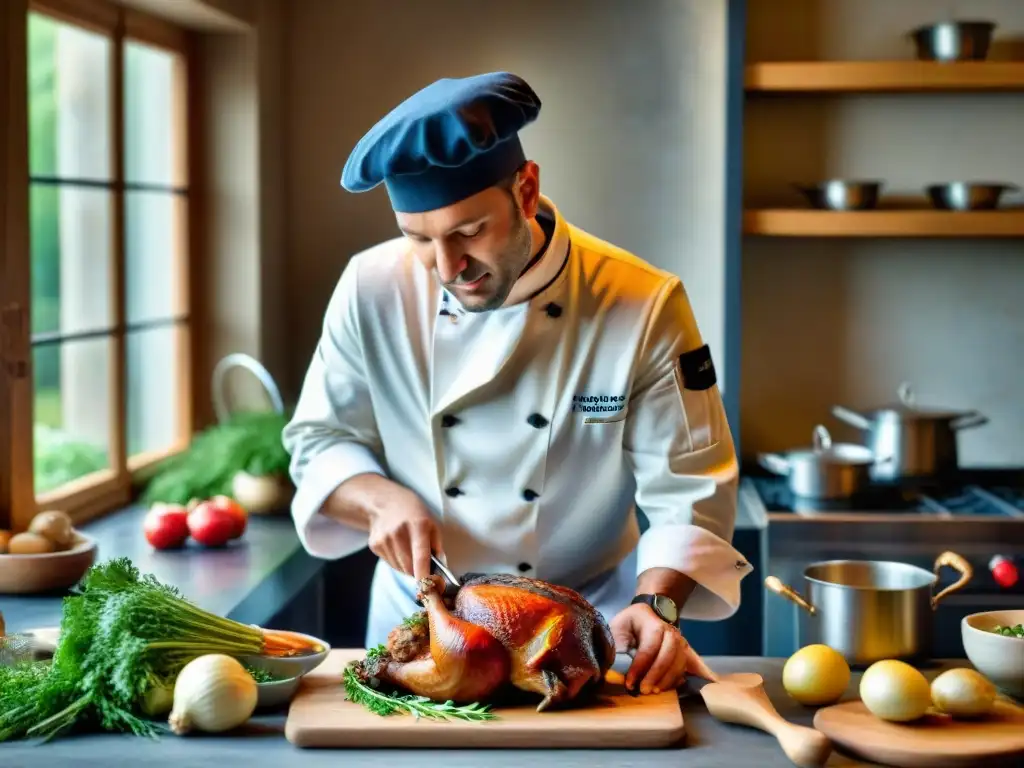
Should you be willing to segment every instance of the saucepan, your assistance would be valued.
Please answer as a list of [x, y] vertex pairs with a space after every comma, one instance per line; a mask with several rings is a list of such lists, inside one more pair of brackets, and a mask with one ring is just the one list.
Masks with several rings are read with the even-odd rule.
[[790, 489], [796, 497], [820, 499], [835, 499], [855, 496], [869, 485], [871, 468], [877, 461], [875, 454], [865, 446], [849, 443], [833, 444], [830, 434], [822, 424], [814, 427], [812, 448], [795, 450], [784, 454], [762, 453], [758, 455], [759, 464], [775, 474], [787, 477]]
[[908, 382], [902, 382], [898, 389], [898, 403], [873, 409], [868, 415], [837, 405], [832, 408], [833, 415], [845, 422], [868, 433], [867, 444], [873, 455], [886, 457], [886, 461], [877, 460], [869, 472], [873, 480], [896, 480], [906, 478], [933, 477], [955, 471], [959, 466], [957, 438], [959, 430], [980, 426], [988, 422], [988, 418], [975, 411], [957, 411], [916, 406], [913, 389]]
[[[884, 659], [918, 660], [930, 658], [932, 652], [933, 612], [942, 599], [965, 586], [974, 574], [969, 562], [955, 552], [947, 551], [938, 556], [931, 572], [913, 565], [897, 562], [856, 560], [835, 560], [812, 563], [803, 572], [808, 594], [803, 596], [774, 576], [765, 578], [765, 586], [773, 592], [793, 602], [800, 608], [799, 645], [825, 644], [840, 652], [851, 666], [863, 667]], [[942, 567], [949, 567], [961, 574], [957, 581], [936, 594], [932, 593]]]

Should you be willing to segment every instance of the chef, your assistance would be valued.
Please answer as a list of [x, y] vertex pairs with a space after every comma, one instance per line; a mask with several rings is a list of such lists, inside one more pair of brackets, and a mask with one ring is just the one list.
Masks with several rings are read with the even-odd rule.
[[[344, 167], [341, 182], [352, 193], [384, 186], [397, 221], [398, 235], [351, 257], [334, 288], [294, 414], [283, 435], [297, 492], [291, 509], [302, 545], [314, 556], [336, 560], [368, 546], [379, 558], [372, 585], [366, 647], [385, 642], [389, 631], [418, 608], [416, 580], [429, 574], [431, 549], [456, 573], [519, 573], [576, 589], [608, 618], [619, 651], [636, 651], [626, 675], [628, 687], [645, 693], [679, 686], [694, 658], [679, 628], [681, 619], [722, 620], [738, 609], [741, 582], [752, 566], [731, 545], [736, 511], [737, 461], [712, 361], [679, 278], [571, 224], [541, 191], [539, 166], [525, 155], [519, 132], [538, 117], [542, 102], [521, 77], [499, 72], [435, 82], [398, 105], [360, 139]], [[641, 536], [634, 504], [650, 523]]]

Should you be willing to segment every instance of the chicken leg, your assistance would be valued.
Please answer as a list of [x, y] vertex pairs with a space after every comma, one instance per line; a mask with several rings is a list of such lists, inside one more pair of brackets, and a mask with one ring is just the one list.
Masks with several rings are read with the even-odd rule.
[[[424, 604], [429, 630], [427, 636], [411, 627], [409, 632], [403, 633], [399, 627], [389, 637], [389, 654], [382, 662], [376, 674], [379, 679], [402, 687], [433, 700], [450, 700], [460, 703], [481, 701], [490, 696], [510, 678], [510, 657], [504, 646], [484, 628], [452, 615], [443, 601], [443, 581], [436, 575], [420, 580], [418, 599]], [[422, 639], [418, 648], [409, 645], [418, 638]]]

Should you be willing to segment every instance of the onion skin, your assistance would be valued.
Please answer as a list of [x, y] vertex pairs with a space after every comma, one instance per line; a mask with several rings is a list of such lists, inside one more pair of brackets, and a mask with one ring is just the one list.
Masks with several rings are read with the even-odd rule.
[[924, 716], [931, 705], [931, 691], [928, 681], [920, 671], [906, 663], [895, 660], [884, 660], [873, 663], [863, 674], [859, 687], [860, 697], [865, 706], [878, 718], [893, 722], [908, 722], [916, 720]]
[[989, 680], [974, 670], [965, 668], [957, 668], [944, 672], [934, 679], [931, 685], [931, 694], [933, 703], [938, 710], [957, 719], [971, 719], [983, 717], [991, 712], [995, 705], [997, 690]]
[[196, 730], [211, 733], [224, 732], [240, 726], [250, 718], [255, 710], [258, 696], [258, 686], [251, 675], [237, 659], [223, 654], [208, 654], [192, 660], [181, 669], [175, 682], [172, 711], [167, 721], [173, 733], [183, 735]]

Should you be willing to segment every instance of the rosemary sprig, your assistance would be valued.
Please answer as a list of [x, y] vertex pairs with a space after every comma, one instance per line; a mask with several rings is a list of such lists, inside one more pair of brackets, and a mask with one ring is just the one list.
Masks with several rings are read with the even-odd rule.
[[[382, 716], [388, 716], [400, 711], [406, 711], [416, 719], [423, 717], [435, 720], [447, 721], [453, 719], [477, 722], [498, 719], [488, 705], [477, 703], [457, 706], [450, 700], [443, 703], [436, 702], [425, 697], [412, 695], [402, 695], [381, 691], [360, 680], [353, 666], [347, 666], [343, 673], [343, 683], [348, 700], [362, 706], [372, 713]], [[378, 647], [367, 653], [379, 655], [381, 649]]]

